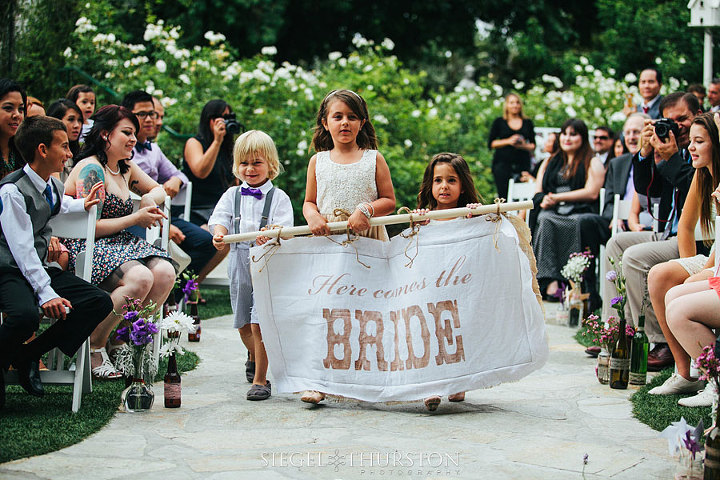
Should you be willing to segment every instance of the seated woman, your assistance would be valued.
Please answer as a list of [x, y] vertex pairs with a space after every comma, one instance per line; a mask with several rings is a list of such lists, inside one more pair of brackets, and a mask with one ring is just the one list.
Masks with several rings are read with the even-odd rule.
[[[678, 373], [673, 375], [662, 385], [651, 390], [650, 394], [672, 394], [692, 392], [702, 385], [690, 376], [690, 358], [695, 356], [683, 346], [669, 324], [669, 301], [682, 294], [710, 288], [707, 281], [712, 274], [711, 268], [714, 263], [714, 253], [709, 257], [698, 253], [696, 238], [696, 226], [699, 222], [703, 238], [710, 238], [713, 228], [716, 206], [711, 194], [720, 185], [720, 143], [718, 127], [712, 113], [706, 113], [695, 117], [690, 129], [690, 144], [688, 148], [696, 171], [678, 223], [678, 247], [681, 258], [656, 265], [650, 271], [648, 277], [648, 289], [653, 308], [676, 364]], [[692, 400], [688, 399], [680, 399], [681, 405], [690, 406], [709, 405], [713, 398], [706, 393], [703, 397]], [[672, 288], [684, 284], [689, 284], [681, 288]]]
[[215, 206], [228, 187], [235, 184], [235, 179], [232, 173], [232, 167], [233, 135], [228, 132], [226, 120], [234, 117], [231, 107], [223, 100], [216, 99], [208, 102], [203, 108], [199, 122], [198, 135], [187, 140], [184, 151], [183, 166], [182, 170], [193, 184], [191, 204], [191, 222], [206, 229], [208, 220]]
[[20, 124], [25, 117], [25, 111], [27, 100], [26, 94], [21, 85], [10, 79], [0, 78], [0, 180], [8, 174], [23, 167], [25, 162], [14, 144], [13, 138]]
[[576, 119], [569, 119], [563, 124], [560, 135], [560, 151], [543, 163], [538, 173], [537, 192], [533, 199], [535, 209], [531, 211], [531, 228], [533, 228], [533, 246], [537, 262], [537, 279], [548, 298], [558, 295], [559, 283], [563, 278], [560, 271], [567, 262], [570, 254], [584, 250], [588, 245], [581, 245], [579, 216], [589, 213], [597, 213], [599, 192], [604, 182], [605, 169], [601, 161], [594, 156], [589, 144], [587, 127], [583, 121]]
[[[161, 306], [174, 285], [176, 272], [166, 253], [124, 230], [135, 224], [145, 228], [160, 222], [164, 215], [157, 205], [164, 202], [165, 194], [163, 187], [154, 181], [131, 161], [136, 140], [135, 134], [139, 123], [131, 110], [113, 105], [102, 107], [93, 117], [94, 123], [86, 138], [77, 163], [65, 183], [65, 192], [82, 196], [97, 180], [104, 183], [105, 195], [96, 231], [96, 242], [93, 259], [92, 283], [111, 293], [115, 312], [120, 312], [127, 296], [139, 299], [145, 304], [151, 301]], [[92, 371], [94, 376], [102, 378], [117, 378], [121, 376], [109, 360], [105, 346], [111, 333], [122, 317], [111, 312], [90, 335]], [[85, 240], [67, 239], [65, 243], [70, 252], [70, 268], [74, 269], [77, 256], [84, 249]], [[139, 211], [134, 212], [130, 190], [142, 195]]]

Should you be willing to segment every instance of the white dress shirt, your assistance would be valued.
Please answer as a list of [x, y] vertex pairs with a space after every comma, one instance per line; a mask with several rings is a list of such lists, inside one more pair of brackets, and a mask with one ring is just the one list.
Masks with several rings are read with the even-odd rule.
[[[39, 306], [59, 296], [50, 286], [50, 278], [34, 247], [33, 229], [31, 219], [26, 211], [25, 198], [15, 184], [10, 183], [3, 186], [0, 190], [0, 198], [3, 208], [0, 214], [0, 226], [4, 234], [11, 253], [22, 274], [30, 284], [38, 298]], [[53, 203], [60, 201], [59, 194], [54, 188], [50, 179], [46, 182], [31, 168], [30, 164], [26, 164], [23, 169], [33, 184], [42, 195], [47, 185], [51, 186], [53, 193]], [[84, 198], [75, 199], [63, 194], [58, 215], [69, 213], [84, 211]]]
[[[240, 223], [240, 233], [256, 231], [260, 223], [267, 193], [273, 186], [273, 183], [269, 180], [259, 188], [263, 194], [260, 199], [249, 196], [241, 202]], [[244, 181], [241, 186], [235, 186], [228, 189], [219, 200], [208, 222], [211, 233], [215, 225], [221, 225], [228, 229], [228, 232], [232, 232], [232, 225], [234, 216], [235, 196], [238, 188], [252, 188]], [[286, 193], [277, 187], [274, 192], [268, 219], [268, 225], [275, 224], [288, 227], [293, 225], [293, 212], [290, 199]]]

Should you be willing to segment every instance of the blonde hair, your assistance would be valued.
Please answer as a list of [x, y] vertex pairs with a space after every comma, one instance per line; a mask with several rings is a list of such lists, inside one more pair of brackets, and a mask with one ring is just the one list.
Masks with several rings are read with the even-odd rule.
[[239, 169], [240, 162], [249, 158], [254, 154], [259, 153], [264, 157], [268, 164], [268, 178], [272, 180], [284, 171], [280, 163], [277, 149], [271, 137], [264, 132], [257, 130], [250, 130], [239, 136], [235, 142], [233, 150], [233, 167], [232, 171], [236, 178], [240, 178]]
[[514, 93], [509, 93], [505, 98], [503, 106], [503, 112], [502, 117], [505, 121], [509, 120], [508, 106], [508, 102], [511, 96], [517, 98], [520, 105], [520, 109], [519, 114], [520, 118], [525, 119], [527, 118], [523, 111], [523, 104], [522, 100], [518, 94]]

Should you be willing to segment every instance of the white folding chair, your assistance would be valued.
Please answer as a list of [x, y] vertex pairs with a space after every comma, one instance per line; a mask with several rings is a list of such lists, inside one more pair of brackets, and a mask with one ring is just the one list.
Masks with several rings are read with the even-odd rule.
[[228, 265], [228, 256], [226, 256], [205, 278], [200, 285], [203, 287], [220, 288], [226, 288], [229, 286]]
[[620, 200], [620, 194], [615, 194], [614, 198], [612, 228], [612, 237], [616, 236], [618, 229], [618, 222], [621, 220], [627, 220], [629, 216], [631, 210], [632, 202], [631, 200]]
[[192, 194], [192, 182], [188, 182], [178, 193], [175, 197], [172, 198], [172, 206], [183, 206], [184, 210], [183, 214], [181, 218], [186, 221], [190, 222], [190, 217]]
[[[507, 203], [531, 200], [535, 196], [536, 184], [534, 181], [530, 182], [516, 182], [511, 178], [508, 182], [508, 196]], [[526, 223], [529, 223], [529, 216], [526, 211]], [[519, 212], [515, 211], [511, 212], [516, 214]]]
[[[73, 385], [72, 413], [77, 412], [81, 406], [82, 394], [92, 392], [92, 380], [90, 368], [90, 346], [88, 337], [77, 351], [75, 372], [64, 369], [64, 356], [58, 348], [50, 352], [50, 370], [40, 372], [42, 382], [46, 385]], [[93, 206], [89, 212], [77, 212], [54, 217], [49, 221], [54, 236], [69, 238], [84, 238], [86, 242], [85, 250], [79, 254], [76, 260], [76, 274], [89, 283], [91, 279], [95, 239], [97, 206]], [[17, 376], [15, 371], [10, 371], [6, 378], [9, 383], [17, 383]]]

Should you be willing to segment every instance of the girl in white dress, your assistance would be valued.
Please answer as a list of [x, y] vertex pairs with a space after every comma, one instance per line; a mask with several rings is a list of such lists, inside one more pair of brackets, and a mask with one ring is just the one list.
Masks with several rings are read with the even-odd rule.
[[[234, 234], [256, 231], [268, 225], [293, 226], [293, 212], [291, 202], [287, 194], [273, 185], [272, 181], [281, 171], [277, 150], [270, 136], [261, 131], [251, 130], [237, 138], [233, 151], [233, 174], [243, 182], [240, 186], [230, 187], [219, 200], [208, 222], [213, 234], [213, 244], [219, 251], [228, 248], [228, 244], [223, 243], [223, 237], [230, 232]], [[250, 273], [249, 252], [251, 242], [232, 243], [229, 259], [228, 273], [230, 278], [229, 286], [234, 317], [234, 328], [238, 329], [242, 340], [249, 352], [248, 364], [254, 364], [254, 375], [251, 366], [246, 364], [246, 375], [253, 384], [247, 394], [247, 399], [252, 401], [265, 400], [271, 396], [271, 384], [266, 378], [268, 361], [256, 315], [253, 306], [253, 291]], [[257, 237], [256, 242], [259, 246], [267, 241], [267, 237]]]
[[[374, 129], [370, 121], [367, 105], [364, 99], [351, 90], [333, 90], [323, 99], [317, 115], [313, 146], [317, 154], [310, 159], [307, 175], [306, 194], [302, 211], [313, 234], [330, 235], [327, 221], [347, 220], [351, 229], [357, 234], [380, 240], [388, 240], [384, 227], [370, 227], [369, 219], [374, 216], [385, 216], [395, 209], [395, 195], [388, 166], [382, 154], [377, 151], [377, 141]], [[317, 403], [324, 398], [324, 394], [316, 391], [306, 391], [300, 399], [309, 403]]]

